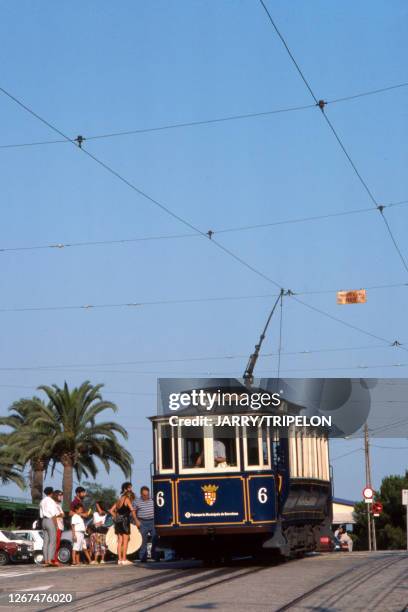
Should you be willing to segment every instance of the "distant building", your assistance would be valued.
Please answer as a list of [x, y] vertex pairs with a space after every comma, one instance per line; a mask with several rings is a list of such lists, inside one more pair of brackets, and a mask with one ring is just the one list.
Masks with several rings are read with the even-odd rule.
[[32, 504], [31, 501], [25, 499], [19, 498], [0, 496], [0, 528], [31, 528], [33, 521], [38, 518], [38, 505]]
[[340, 498], [333, 498], [333, 525], [351, 525], [355, 524], [355, 520], [353, 516], [353, 511], [356, 503], [357, 502]]

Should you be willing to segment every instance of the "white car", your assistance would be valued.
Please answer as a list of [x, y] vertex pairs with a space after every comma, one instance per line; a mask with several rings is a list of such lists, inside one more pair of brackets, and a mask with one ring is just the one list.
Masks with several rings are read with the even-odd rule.
[[33, 551], [33, 559], [36, 564], [41, 564], [43, 560], [43, 534], [41, 530], [32, 530], [28, 529], [26, 530], [23, 529], [19, 530], [13, 530], [9, 532], [13, 537], [17, 541], [25, 544], [30, 543], [32, 547]]
[[39, 529], [14, 529], [9, 533], [11, 533], [20, 540], [17, 540], [26, 544], [28, 542], [32, 544], [34, 556], [34, 562], [38, 564], [42, 563], [43, 559], [43, 546], [44, 542], [43, 537], [43, 532]]

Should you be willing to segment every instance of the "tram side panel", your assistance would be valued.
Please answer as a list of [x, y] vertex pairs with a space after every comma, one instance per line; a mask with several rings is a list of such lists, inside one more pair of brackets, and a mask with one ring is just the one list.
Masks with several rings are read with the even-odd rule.
[[215, 475], [165, 478], [153, 476], [153, 490], [155, 505], [155, 520], [157, 528], [166, 527], [213, 526], [217, 527], [239, 525], [270, 524], [275, 522], [277, 513], [275, 475], [270, 472], [259, 474]]
[[175, 500], [173, 491], [174, 487], [174, 483], [171, 478], [153, 477], [153, 490], [154, 506], [155, 522], [156, 528], [167, 527], [172, 527], [175, 523]]
[[321, 536], [332, 536], [331, 527], [331, 515], [332, 495], [329, 471], [328, 444], [327, 438], [322, 436], [299, 436], [289, 438], [285, 441], [286, 473], [284, 492], [280, 499], [280, 513], [282, 518], [283, 532], [292, 551], [301, 550], [313, 550], [319, 547]]

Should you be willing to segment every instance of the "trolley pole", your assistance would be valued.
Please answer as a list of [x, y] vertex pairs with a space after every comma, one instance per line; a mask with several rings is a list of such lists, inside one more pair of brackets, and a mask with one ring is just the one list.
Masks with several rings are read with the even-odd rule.
[[[371, 512], [372, 504], [367, 504], [367, 517], [368, 539], [368, 543], [369, 551], [377, 550], [376, 539], [375, 521], [373, 517]], [[366, 486], [372, 488], [371, 481], [371, 465], [370, 458], [369, 437], [368, 426], [366, 423], [364, 429], [365, 451], [365, 460], [366, 482]]]

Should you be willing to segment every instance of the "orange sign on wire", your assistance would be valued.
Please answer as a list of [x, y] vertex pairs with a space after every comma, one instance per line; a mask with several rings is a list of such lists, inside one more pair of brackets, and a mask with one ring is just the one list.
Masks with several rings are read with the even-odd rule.
[[367, 300], [366, 295], [366, 289], [358, 289], [360, 290], [338, 291], [337, 294], [337, 304], [340, 305], [353, 304], [357, 304], [366, 303]]

